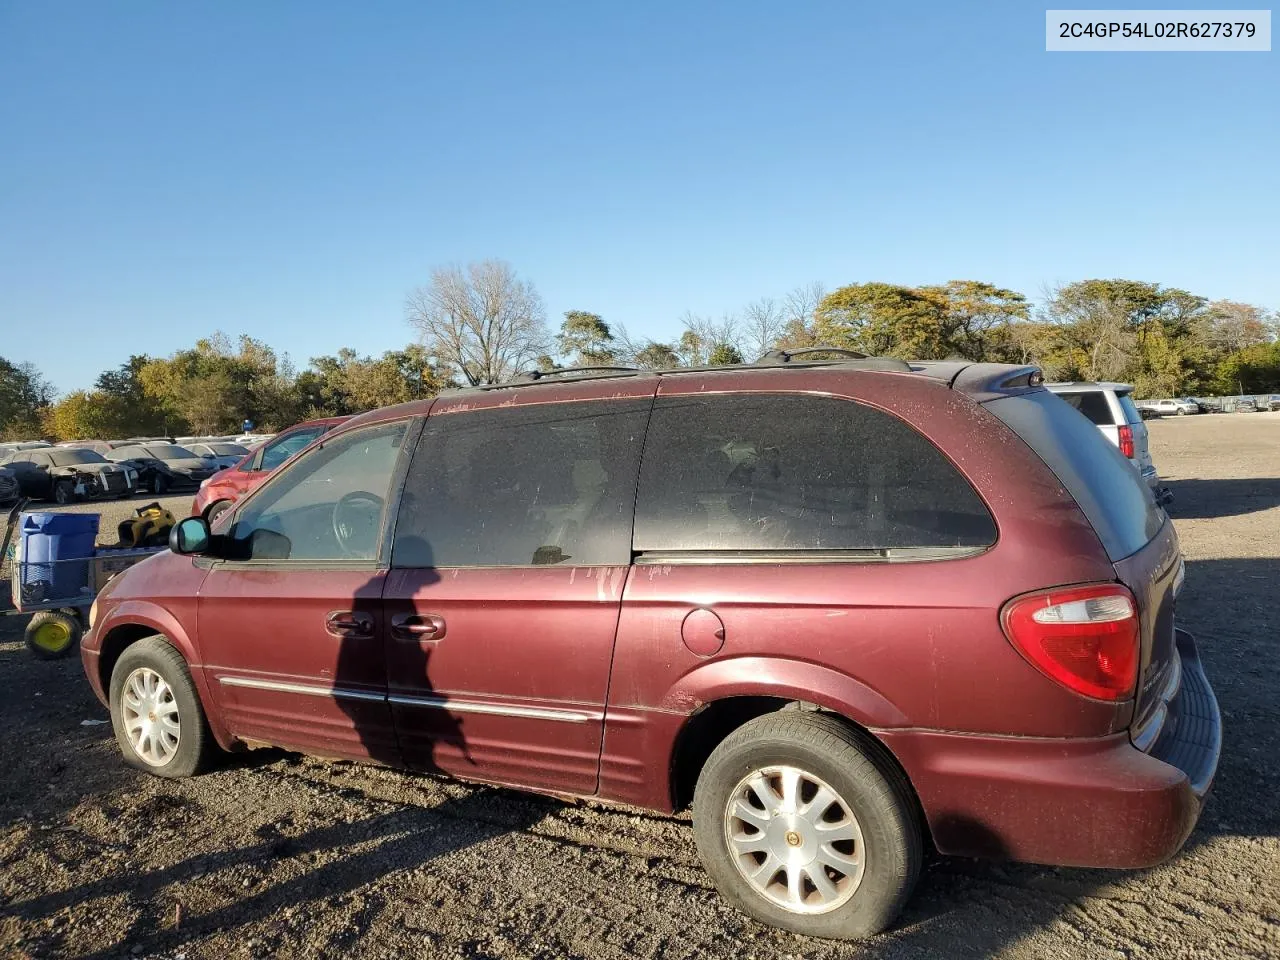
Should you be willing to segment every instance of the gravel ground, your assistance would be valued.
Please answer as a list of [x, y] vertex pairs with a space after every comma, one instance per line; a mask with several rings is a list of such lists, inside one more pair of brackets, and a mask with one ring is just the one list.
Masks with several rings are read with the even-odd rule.
[[1280, 415], [1231, 415], [1152, 422], [1152, 452], [1176, 491], [1175, 515], [1188, 559], [1188, 587], [1180, 618], [1197, 636], [1225, 715], [1226, 741], [1216, 789], [1186, 850], [1170, 864], [1142, 872], [1108, 872], [934, 859], [897, 930], [861, 945], [807, 940], [747, 921], [717, 897], [698, 863], [688, 820], [547, 799], [348, 763], [327, 763], [269, 750], [227, 760], [215, 773], [171, 783], [123, 767], [107, 725], [85, 683], [77, 661], [35, 662], [21, 649], [18, 617], [0, 621], [0, 956], [224, 958], [282, 956], [850, 958], [1256, 957], [1280, 955], [1280, 777], [1274, 589], [1280, 575]]

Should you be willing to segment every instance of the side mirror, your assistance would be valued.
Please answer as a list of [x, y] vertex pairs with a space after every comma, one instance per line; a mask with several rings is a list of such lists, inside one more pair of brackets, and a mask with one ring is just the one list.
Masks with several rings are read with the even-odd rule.
[[211, 541], [211, 536], [208, 522], [202, 517], [189, 517], [182, 520], [171, 529], [169, 539], [169, 548], [173, 553], [185, 555], [200, 555], [207, 552]]

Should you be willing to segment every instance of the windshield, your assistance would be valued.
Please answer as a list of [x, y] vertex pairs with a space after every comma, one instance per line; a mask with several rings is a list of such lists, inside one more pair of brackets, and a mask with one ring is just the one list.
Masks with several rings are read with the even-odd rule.
[[163, 460], [199, 459], [196, 454], [184, 447], [172, 444], [147, 446], [145, 449], [148, 454], [156, 459]]
[[211, 450], [215, 456], [244, 456], [249, 452], [248, 449], [238, 444], [230, 443], [213, 443], [204, 445], [206, 449]]
[[53, 464], [60, 467], [81, 464], [98, 464], [107, 462], [103, 457], [94, 451], [83, 449], [71, 449], [50, 454]]

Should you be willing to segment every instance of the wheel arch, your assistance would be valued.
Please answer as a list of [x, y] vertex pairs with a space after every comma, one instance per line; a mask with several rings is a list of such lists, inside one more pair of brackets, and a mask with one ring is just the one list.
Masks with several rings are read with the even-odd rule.
[[104, 692], [109, 691], [114, 667], [125, 650], [139, 641], [152, 636], [160, 636], [182, 656], [195, 687], [211, 731], [218, 744], [225, 750], [231, 750], [235, 742], [224, 726], [218, 707], [201, 668], [195, 647], [177, 619], [161, 608], [134, 602], [124, 602], [114, 611], [110, 621], [99, 628], [101, 637], [98, 647], [98, 679]]
[[928, 826], [919, 798], [904, 767], [892, 750], [873, 733], [876, 728], [908, 727], [908, 718], [888, 699], [858, 679], [832, 669], [803, 661], [750, 657], [707, 662], [684, 676], [665, 698], [662, 707], [687, 714], [669, 746], [669, 791], [674, 810], [684, 809], [690, 803], [697, 778], [714, 749], [739, 727], [756, 717], [783, 710], [805, 710], [834, 715], [846, 725], [871, 756], [897, 771], [908, 786], [923, 829], [928, 837]]

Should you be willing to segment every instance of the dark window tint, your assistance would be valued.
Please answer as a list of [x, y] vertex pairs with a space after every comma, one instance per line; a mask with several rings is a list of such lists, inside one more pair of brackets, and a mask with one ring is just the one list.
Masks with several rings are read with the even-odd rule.
[[273, 480], [237, 514], [231, 533], [233, 557], [247, 560], [368, 561], [375, 559], [382, 528], [383, 513], [395, 465], [408, 426], [405, 420], [346, 433], [313, 450]]
[[144, 448], [150, 456], [156, 459], [163, 460], [198, 459], [197, 455], [187, 448], [173, 444], [155, 444]]
[[[1126, 422], [1129, 424], [1137, 424], [1142, 422], [1141, 414], [1128, 393], [1117, 393], [1117, 399], [1125, 415]], [[1167, 401], [1168, 405], [1172, 406], [1172, 401]]]
[[395, 533], [392, 562], [395, 567], [433, 567], [555, 564], [596, 565], [629, 564], [632, 517], [640, 450], [651, 400], [551, 404], [439, 415], [429, 418], [410, 468]]
[[825, 397], [741, 394], [660, 399], [655, 407], [647, 439], [636, 511], [635, 548], [640, 551], [705, 550], [872, 550], [918, 547], [988, 546], [997, 539], [993, 519], [971, 486], [930, 442], [899, 419], [859, 403]]
[[1103, 425], [1114, 426], [1116, 422], [1106, 395], [1100, 391], [1088, 391], [1084, 392], [1073, 392], [1057, 394], [1063, 401], [1083, 414], [1088, 420], [1097, 425]]
[[263, 470], [273, 470], [325, 432], [324, 427], [312, 427], [295, 431], [269, 442], [264, 448], [261, 462], [257, 468]]
[[1012, 428], [1051, 468], [1092, 524], [1111, 560], [1119, 560], [1141, 549], [1159, 532], [1165, 517], [1134, 466], [1088, 421], [1074, 414], [1064, 400], [1046, 390], [1034, 393], [991, 401], [985, 406]]

